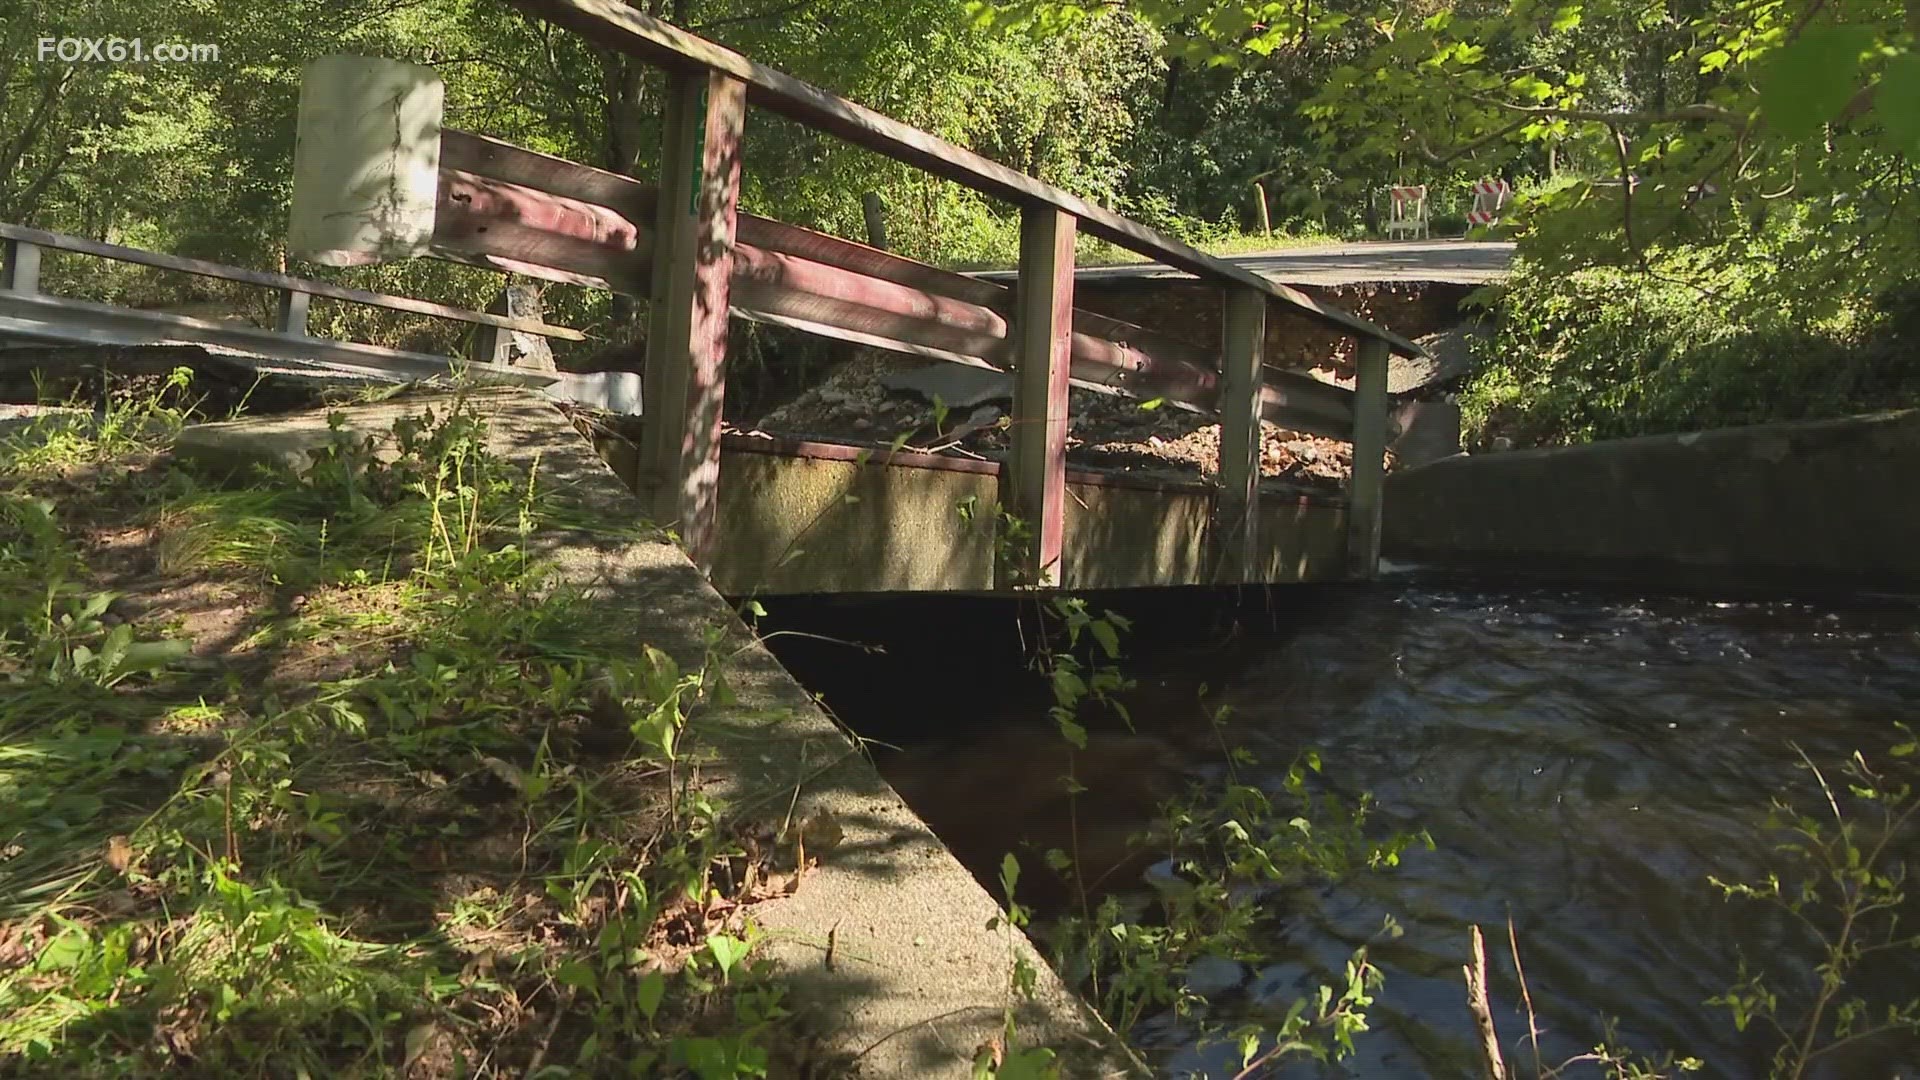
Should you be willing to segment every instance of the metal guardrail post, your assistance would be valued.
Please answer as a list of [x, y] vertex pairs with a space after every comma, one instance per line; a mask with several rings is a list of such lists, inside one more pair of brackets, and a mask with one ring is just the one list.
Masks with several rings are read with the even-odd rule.
[[308, 332], [308, 319], [311, 300], [311, 294], [291, 289], [281, 289], [278, 295], [278, 310], [276, 324], [278, 332], [294, 336], [306, 336]]
[[878, 192], [868, 191], [862, 195], [862, 206], [868, 246], [885, 251], [888, 247], [885, 219], [885, 204]]
[[1265, 295], [1248, 289], [1230, 289], [1226, 296], [1221, 380], [1217, 405], [1220, 436], [1218, 492], [1212, 525], [1218, 582], [1233, 583], [1253, 580], [1258, 540], [1258, 500], [1262, 457], [1261, 398], [1266, 305]]
[[1348, 492], [1348, 571], [1352, 577], [1369, 580], [1378, 576], [1387, 430], [1387, 392], [1390, 351], [1386, 341], [1376, 338], [1360, 338], [1357, 352], [1352, 445], [1352, 470]]
[[39, 292], [40, 250], [38, 246], [27, 241], [15, 239], [0, 240], [0, 289], [21, 293]]
[[1051, 206], [1029, 205], [1022, 209], [1019, 279], [1016, 287], [1014, 336], [1016, 369], [1009, 464], [1002, 490], [1013, 514], [1026, 522], [1031, 540], [1027, 565], [1019, 567], [1020, 584], [1048, 587], [1059, 586], [1064, 543], [1065, 451], [1068, 418], [1074, 279], [1075, 217]]
[[741, 141], [746, 105], [745, 83], [717, 72], [675, 75], [669, 90], [652, 280], [652, 300], [642, 392], [644, 397], [640, 471], [651, 492], [656, 523], [676, 529], [689, 555], [704, 569], [711, 565], [716, 531], [730, 285], [737, 218]]

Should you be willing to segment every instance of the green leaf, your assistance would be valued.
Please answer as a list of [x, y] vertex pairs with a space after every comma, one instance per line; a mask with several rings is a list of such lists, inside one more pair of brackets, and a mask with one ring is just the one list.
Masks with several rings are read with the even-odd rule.
[[1807, 137], [1838, 113], [1857, 89], [1860, 77], [1860, 54], [1872, 45], [1875, 31], [1868, 26], [1812, 27], [1791, 43], [1769, 55], [1759, 77], [1761, 108], [1770, 128], [1792, 141]]
[[1891, 149], [1915, 159], [1920, 159], [1920, 54], [1908, 53], [1889, 62], [1876, 91], [1874, 112], [1880, 123]]
[[1088, 744], [1086, 729], [1076, 721], [1065, 715], [1056, 715], [1055, 719], [1061, 734], [1064, 739], [1077, 749], [1085, 750]]
[[635, 1005], [651, 1025], [663, 1000], [667, 984], [666, 976], [661, 971], [655, 970], [649, 972], [640, 979], [634, 989]]
[[575, 958], [563, 962], [555, 971], [554, 978], [556, 982], [590, 993], [596, 993], [598, 988], [598, 977], [594, 969], [582, 960]]
[[61, 933], [44, 947], [35, 962], [36, 968], [42, 972], [75, 968], [91, 949], [92, 941], [83, 929], [74, 928]]
[[150, 673], [159, 671], [189, 654], [191, 647], [190, 642], [179, 640], [164, 640], [160, 641], [135, 643], [127, 647], [121, 659], [120, 668], [126, 672]]
[[1517, 96], [1537, 102], [1545, 100], [1553, 94], [1553, 85], [1533, 75], [1525, 75], [1510, 81], [1509, 88]]
[[1052, 688], [1057, 702], [1062, 706], [1070, 708], [1082, 700], [1087, 695], [1087, 688], [1084, 682], [1076, 672], [1063, 667], [1055, 670], [1051, 680]]
[[1119, 654], [1119, 640], [1117, 631], [1109, 622], [1102, 620], [1097, 620], [1090, 625], [1090, 631], [1109, 658], [1117, 658]]
[[736, 964], [746, 955], [750, 947], [747, 942], [725, 935], [715, 935], [707, 940], [706, 945], [721, 970], [723, 977], [728, 977]]
[[1015, 893], [1020, 874], [1020, 866], [1014, 855], [1010, 852], [1004, 855], [1000, 869], [1000, 880], [1004, 893], [1010, 900]]
[[1027, 1048], [1007, 1056], [994, 1076], [996, 1080], [1050, 1080], [1059, 1076], [1059, 1070], [1055, 1062], [1055, 1056], [1053, 1050], [1042, 1048]]

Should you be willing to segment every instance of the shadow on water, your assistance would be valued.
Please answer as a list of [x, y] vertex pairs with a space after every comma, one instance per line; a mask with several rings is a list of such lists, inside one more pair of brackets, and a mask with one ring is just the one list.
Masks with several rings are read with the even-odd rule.
[[[1390, 912], [1408, 932], [1374, 952], [1388, 979], [1359, 1052], [1338, 1074], [1362, 1077], [1472, 1076], [1472, 1030], [1460, 979], [1469, 923], [1487, 927], [1495, 955], [1494, 1007], [1519, 1075], [1534, 1074], [1503, 924], [1515, 923], [1549, 1064], [1593, 1047], [1612, 1016], [1622, 1043], [1707, 1058], [1710, 1076], [1762, 1076], [1773, 1039], [1735, 1032], [1725, 1010], [1703, 1004], [1735, 982], [1742, 957], [1792, 986], [1812, 969], [1787, 925], [1753, 904], [1724, 902], [1706, 878], [1756, 879], [1778, 863], [1762, 825], [1773, 797], [1820, 798], [1790, 743], [1819, 763], [1883, 753], [1899, 739], [1893, 723], [1920, 719], [1920, 601], [1898, 598], [1642, 597], [1620, 592], [1481, 591], [1455, 586], [1383, 589], [1178, 590], [1093, 597], [1136, 620], [1127, 648], [1135, 730], [1102, 720], [1077, 772], [1089, 789], [1072, 816], [1060, 786], [1065, 747], [1046, 721], [1047, 688], [1024, 668], [1033, 619], [1011, 600], [973, 598], [787, 598], [768, 602], [774, 651], [856, 731], [893, 745], [875, 750], [880, 769], [985, 883], [1007, 850], [1035, 869], [1045, 848], [1067, 846], [1076, 815], [1083, 866], [1122, 896], [1147, 893], [1125, 838], [1150, 820], [1156, 801], [1221, 774], [1199, 701], [1232, 706], [1236, 736], [1279, 767], [1304, 747], [1319, 750], [1334, 788], [1379, 799], [1382, 825], [1430, 829], [1438, 850], [1411, 854], [1402, 868], [1296, 892], [1266, 923], [1281, 962], [1259, 970], [1226, 963], [1207, 973], [1218, 1009], [1245, 1016], [1274, 1015], [1342, 964]], [[1232, 1075], [1231, 1054], [1195, 1047], [1188, 1032], [1163, 1019], [1134, 1032], [1169, 1074]], [[1832, 1076], [1911, 1076], [1917, 1048], [1883, 1041], [1823, 1063]], [[1864, 970], [1866, 988], [1905, 1000], [1920, 990], [1911, 970]], [[1023, 878], [1023, 899], [1059, 912], [1070, 894], [1037, 872]], [[885, 650], [869, 652], [802, 634], [860, 642]]]

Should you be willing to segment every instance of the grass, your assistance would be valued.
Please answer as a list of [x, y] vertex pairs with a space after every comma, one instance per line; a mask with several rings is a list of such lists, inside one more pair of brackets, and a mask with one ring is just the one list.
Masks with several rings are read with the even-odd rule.
[[228, 483], [171, 461], [167, 447], [183, 421], [184, 375], [137, 399], [116, 398], [101, 421], [54, 416], [0, 445], [0, 847], [0, 1076], [406, 1076], [793, 1075], [801, 1065], [782, 1059], [783, 992], [758, 959], [747, 905], [798, 880], [775, 874], [779, 838], [727, 818], [690, 778], [704, 755], [700, 708], [725, 696], [709, 665], [685, 671], [658, 649], [635, 650], [528, 552], [543, 529], [579, 527], [527, 477], [486, 453], [482, 420], [461, 405], [396, 424], [397, 459], [380, 461], [341, 428], [305, 475], [266, 472]]

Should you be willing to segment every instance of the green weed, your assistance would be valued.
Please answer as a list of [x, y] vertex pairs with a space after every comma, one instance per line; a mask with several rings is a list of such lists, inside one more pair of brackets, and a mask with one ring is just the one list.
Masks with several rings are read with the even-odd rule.
[[1779, 421], [1833, 417], [1907, 406], [1920, 386], [1920, 368], [1911, 345], [1920, 308], [1907, 293], [1893, 293], [1835, 315], [1801, 312], [1789, 303], [1764, 303], [1781, 287], [1771, 281], [1733, 278], [1713, 283], [1718, 291], [1708, 296], [1697, 286], [1610, 268], [1557, 275], [1522, 264], [1509, 282], [1482, 299], [1493, 307], [1499, 329], [1482, 347], [1481, 366], [1462, 393], [1463, 435], [1468, 445], [1485, 446], [1494, 436], [1508, 436], [1516, 445], [1549, 445]]
[[[727, 697], [710, 655], [686, 667], [655, 648], [637, 655], [533, 554], [545, 532], [592, 525], [486, 450], [485, 418], [458, 400], [426, 408], [372, 440], [340, 423], [304, 474], [261, 473], [234, 487], [175, 468], [121, 474], [113, 470], [165, 442], [93, 442], [93, 429], [50, 428], [8, 451], [31, 462], [0, 495], [0, 1060], [0, 1074], [38, 1075], [549, 1076], [688, 1074], [707, 1080], [770, 1075], [789, 1009], [764, 963], [730, 868], [745, 856], [734, 822], [693, 775], [705, 756], [699, 713]], [[185, 584], [235, 606], [224, 645], [180, 633], [180, 615], [140, 613]], [[99, 531], [146, 530], [150, 566], [114, 588], [89, 553]]]

